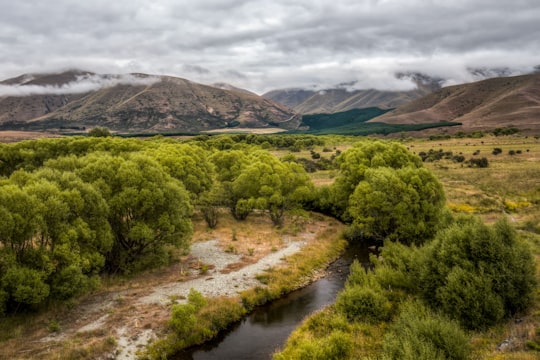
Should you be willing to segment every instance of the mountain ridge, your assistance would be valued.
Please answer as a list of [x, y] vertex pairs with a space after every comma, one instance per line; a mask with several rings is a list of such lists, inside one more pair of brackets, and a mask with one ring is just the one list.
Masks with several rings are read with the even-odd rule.
[[453, 121], [462, 123], [461, 130], [471, 131], [489, 129], [500, 127], [513, 127], [523, 130], [540, 129], [540, 74], [529, 74], [516, 76], [492, 78], [470, 83], [445, 87], [426, 96], [399, 107], [371, 121], [383, 122], [393, 124], [407, 124], [432, 123], [440, 121]]
[[302, 114], [329, 113], [342, 112], [354, 109], [362, 108], [377, 107], [383, 109], [395, 108], [428, 94], [440, 88], [442, 79], [434, 78], [418, 73], [401, 73], [395, 75], [399, 79], [409, 79], [415, 84], [416, 88], [411, 90], [400, 91], [369, 89], [353, 89], [352, 86], [357, 86], [356, 82], [349, 84], [342, 84], [334, 88], [319, 90], [314, 90], [299, 88], [291, 88], [272, 90], [262, 95], [262, 96], [283, 104]]
[[13, 92], [0, 97], [0, 129], [9, 130], [49, 130], [53, 128], [70, 128], [77, 129], [98, 126], [104, 126], [116, 131], [141, 132], [170, 131], [193, 132], [238, 126], [259, 128], [272, 127], [280, 127], [286, 129], [295, 129], [300, 123], [301, 119], [295, 112], [285, 106], [251, 93], [238, 90], [226, 90], [211, 86], [199, 84], [182, 78], [141, 74], [113, 75], [71, 70], [56, 74], [26, 74], [0, 82], [2, 92]]

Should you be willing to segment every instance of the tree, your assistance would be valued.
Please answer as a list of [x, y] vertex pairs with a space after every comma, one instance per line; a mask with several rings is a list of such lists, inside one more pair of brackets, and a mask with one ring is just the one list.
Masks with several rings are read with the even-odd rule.
[[350, 198], [348, 212], [352, 219], [352, 227], [358, 230], [362, 238], [380, 241], [386, 240], [399, 241], [405, 244], [420, 244], [429, 239], [435, 234], [442, 217], [445, 203], [445, 198], [442, 186], [430, 171], [424, 168], [407, 167], [396, 169], [384, 167], [366, 169], [363, 180], [359, 182]]
[[250, 163], [231, 184], [231, 209], [236, 218], [243, 219], [255, 208], [268, 211], [274, 225], [281, 225], [284, 211], [295, 207], [308, 200], [313, 193], [313, 187], [303, 167], [295, 163], [284, 163], [266, 151], [256, 151], [250, 157]]
[[88, 134], [89, 137], [109, 137], [112, 135], [111, 134], [108, 128], [104, 127], [95, 127], [89, 131]]
[[379, 141], [365, 140], [359, 142], [352, 148], [342, 153], [336, 158], [336, 162], [339, 168], [339, 173], [334, 184], [322, 193], [327, 196], [321, 199], [322, 210], [328, 212], [346, 221], [351, 221], [351, 218], [347, 211], [349, 198], [353, 193], [359, 183], [363, 180], [366, 169], [384, 167], [394, 169], [399, 169], [405, 167], [419, 168], [422, 167], [422, 161], [418, 156], [411, 154], [403, 145], [396, 143]]
[[192, 208], [188, 194], [182, 184], [168, 175], [156, 161], [146, 155], [134, 154], [127, 158], [106, 156], [101, 154], [88, 156], [83, 159], [84, 165], [78, 172], [83, 179], [92, 183], [100, 189], [109, 206], [109, 220], [115, 239], [111, 252], [107, 255], [107, 268], [111, 271], [127, 272], [162, 263], [167, 259], [164, 252], [167, 244], [181, 248], [187, 248], [192, 229], [190, 217], [192, 213]]
[[218, 182], [215, 182], [214, 186], [209, 190], [201, 194], [198, 201], [198, 205], [200, 206], [200, 210], [205, 220], [210, 228], [214, 228], [217, 226], [218, 220], [219, 209], [226, 204], [226, 195], [222, 184]]
[[159, 162], [163, 167], [166, 172], [174, 178], [181, 181], [194, 199], [200, 194], [210, 189], [214, 173], [214, 169], [211, 163], [207, 160], [210, 155], [209, 151], [195, 145], [179, 144], [168, 144], [164, 143], [159, 145], [156, 149], [150, 149], [145, 152]]

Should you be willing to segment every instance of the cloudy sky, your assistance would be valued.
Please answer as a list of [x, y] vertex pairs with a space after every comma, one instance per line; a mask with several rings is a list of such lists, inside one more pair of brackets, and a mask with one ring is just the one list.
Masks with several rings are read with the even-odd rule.
[[476, 80], [478, 76], [466, 69], [504, 69], [508, 75], [531, 72], [540, 62], [540, 0], [273, 0], [269, 1], [237, 0], [0, 0], [0, 80], [26, 73], [48, 72], [74, 68], [103, 73], [124, 73], [137, 72], [178, 76], [202, 83], [225, 82], [260, 93], [276, 88], [295, 87], [331, 87], [337, 84], [354, 82], [357, 88], [406, 89], [412, 85], [408, 79], [396, 80], [395, 73], [418, 72], [447, 79], [447, 84]]

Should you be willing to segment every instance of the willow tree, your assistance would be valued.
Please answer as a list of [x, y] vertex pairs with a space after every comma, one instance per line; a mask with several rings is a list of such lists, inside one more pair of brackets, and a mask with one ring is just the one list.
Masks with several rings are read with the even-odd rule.
[[369, 168], [365, 171], [363, 180], [359, 182], [349, 200], [348, 211], [352, 219], [352, 226], [361, 237], [381, 242], [385, 240], [396, 241], [406, 244], [414, 244], [418, 245], [433, 237], [438, 229], [444, 212], [445, 200], [444, 192], [441, 184], [428, 169], [408, 167], [396, 169], [385, 167]]
[[285, 211], [301, 205], [313, 195], [313, 186], [303, 167], [296, 163], [282, 162], [267, 151], [256, 151], [249, 156], [250, 165], [244, 168], [240, 174], [232, 183], [231, 192], [234, 199], [232, 206], [233, 213], [238, 218], [243, 219], [254, 209], [259, 209], [267, 211], [275, 225], [281, 225], [283, 217]]
[[336, 159], [336, 161], [339, 171], [335, 181], [331, 186], [322, 188], [319, 201], [319, 206], [322, 211], [329, 213], [350, 223], [351, 218], [348, 212], [349, 198], [354, 192], [357, 186], [364, 179], [366, 170], [381, 167], [393, 169], [399, 169], [405, 167], [419, 168], [422, 167], [421, 159], [407, 150], [403, 145], [393, 142], [386, 142], [378, 140], [365, 140], [357, 142], [353, 147], [342, 153]]

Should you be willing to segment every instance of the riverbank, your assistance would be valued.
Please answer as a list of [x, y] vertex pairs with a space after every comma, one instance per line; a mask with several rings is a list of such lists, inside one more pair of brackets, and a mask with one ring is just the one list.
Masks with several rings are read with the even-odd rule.
[[[234, 272], [234, 278], [224, 277], [229, 280], [236, 280], [240, 278], [249, 279], [251, 273], [253, 281], [249, 290], [239, 291], [240, 285], [234, 285], [234, 281], [229, 281], [225, 287], [233, 285], [238, 292], [240, 296], [214, 297], [205, 301], [204, 306], [199, 308], [196, 304], [199, 300], [190, 302], [186, 305], [173, 306], [173, 315], [166, 333], [163, 338], [153, 343], [143, 357], [149, 359], [158, 359], [170, 356], [182, 349], [208, 341], [258, 306], [279, 298], [314, 281], [324, 275], [325, 268], [343, 252], [346, 243], [341, 237], [342, 225], [335, 220], [315, 215], [318, 219], [310, 222], [311, 231], [302, 231], [298, 236], [303, 240], [293, 242], [283, 249], [279, 255], [271, 254], [260, 260], [255, 264]], [[192, 325], [185, 325], [189, 317]], [[215, 295], [215, 290], [211, 290], [211, 295]], [[251, 282], [243, 280], [244, 284]], [[284, 252], [290, 254], [282, 256]], [[180, 328], [174, 324], [181, 324]]]
[[[201, 219], [195, 219], [195, 229], [191, 254], [179, 256], [171, 266], [127, 279], [104, 280], [104, 285], [98, 293], [89, 295], [75, 303], [66, 304], [36, 315], [7, 319], [13, 332], [2, 334], [0, 359], [27, 359], [31, 358], [48, 359], [68, 358], [87, 359], [134, 359], [143, 353], [148, 344], [169, 337], [168, 324], [173, 306], [184, 303], [191, 288], [212, 299], [231, 299], [244, 308], [245, 313], [260, 304], [279, 297], [320, 277], [326, 265], [339, 255], [345, 246], [340, 237], [342, 226], [338, 221], [315, 214], [289, 217], [282, 229], [275, 229], [266, 215], [256, 213], [245, 222], [236, 222], [224, 213], [217, 228], [209, 230]], [[214, 309], [219, 313], [219, 306]]]

